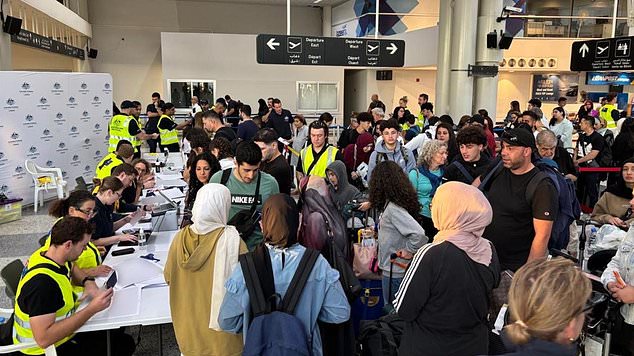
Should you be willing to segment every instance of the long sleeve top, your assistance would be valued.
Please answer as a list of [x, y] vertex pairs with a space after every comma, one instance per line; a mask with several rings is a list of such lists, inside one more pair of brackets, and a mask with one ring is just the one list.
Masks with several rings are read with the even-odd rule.
[[[428, 240], [424, 230], [416, 220], [403, 208], [391, 202], [389, 202], [379, 219], [378, 238], [379, 247], [378, 252], [379, 268], [384, 271], [389, 271], [390, 267], [390, 255], [398, 250], [405, 249], [414, 255]], [[392, 272], [393, 276], [398, 278], [403, 276], [405, 272], [400, 266], [394, 264]]]
[[[634, 284], [634, 229], [630, 227], [625, 237], [622, 241], [615, 255], [608, 264], [601, 277], [602, 282], [607, 289], [607, 283], [616, 281], [613, 272], [618, 271], [626, 284], [630, 286]], [[634, 304], [624, 304], [620, 310], [625, 322], [631, 326], [634, 325]]]

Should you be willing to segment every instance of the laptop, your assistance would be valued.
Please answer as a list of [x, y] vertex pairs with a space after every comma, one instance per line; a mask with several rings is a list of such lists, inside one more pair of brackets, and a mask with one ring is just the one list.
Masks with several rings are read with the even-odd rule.
[[178, 209], [179, 207], [180, 202], [177, 202], [166, 196], [162, 191], [159, 190], [155, 192], [157, 193], [164, 198], [167, 202], [165, 203], [160, 204], [157, 208], [153, 210], [152, 215], [154, 216], [161, 215], [170, 210]]

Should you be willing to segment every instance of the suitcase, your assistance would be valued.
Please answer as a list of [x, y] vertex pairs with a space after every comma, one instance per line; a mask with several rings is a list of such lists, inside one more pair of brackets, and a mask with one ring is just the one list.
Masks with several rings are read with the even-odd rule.
[[351, 315], [355, 336], [358, 336], [359, 332], [360, 320], [375, 320], [383, 315], [383, 307], [384, 305], [381, 280], [359, 280], [361, 284], [362, 290], [361, 295], [353, 303], [351, 307]]

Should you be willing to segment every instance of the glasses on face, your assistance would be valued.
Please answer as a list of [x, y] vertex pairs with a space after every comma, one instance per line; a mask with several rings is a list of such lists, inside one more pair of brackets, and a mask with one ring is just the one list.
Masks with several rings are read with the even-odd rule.
[[76, 208], [76, 210], [84, 214], [89, 217], [91, 217], [95, 215], [97, 213], [93, 210], [87, 210]]

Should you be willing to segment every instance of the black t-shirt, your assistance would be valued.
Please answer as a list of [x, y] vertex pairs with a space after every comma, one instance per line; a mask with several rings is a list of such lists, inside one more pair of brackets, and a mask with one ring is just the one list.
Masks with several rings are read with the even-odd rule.
[[[487, 169], [491, 161], [487, 153], [482, 152], [479, 160], [475, 162], [466, 162], [459, 154], [457, 159], [446, 167], [442, 178], [443, 182], [452, 181], [458, 181], [467, 184], [471, 184], [475, 178], [483, 174]], [[462, 165], [467, 172], [471, 175], [471, 179], [463, 174], [458, 167], [458, 164]]]
[[282, 113], [278, 115], [274, 110], [271, 111], [268, 118], [267, 127], [274, 129], [279, 136], [285, 139], [290, 139], [292, 135], [290, 127], [290, 123], [292, 122], [292, 115], [290, 111], [282, 108]]
[[473, 261], [462, 250], [447, 241], [436, 245], [428, 245], [420, 253], [415, 256], [395, 301], [398, 313], [404, 320], [405, 324], [399, 350], [399, 355], [475, 355], [488, 354], [488, 328], [485, 321], [488, 310], [488, 293], [499, 284], [500, 268], [494, 248], [491, 263], [487, 266]]
[[[38, 274], [23, 285], [19, 296], [17, 302], [21, 310], [31, 317], [50, 314], [54, 313], [64, 306], [64, 302], [62, 292], [59, 288], [58, 284], [49, 276], [44, 274]], [[58, 266], [63, 274], [68, 275], [68, 269], [64, 266]]]
[[158, 128], [158, 123], [159, 117], [150, 117], [152, 118], [148, 118], [148, 119], [145, 126], [145, 132], [148, 134], [159, 133]]
[[92, 235], [92, 239], [95, 240], [104, 237], [109, 237], [114, 235], [112, 210], [113, 212], [112, 206], [107, 206], [102, 203], [97, 197], [95, 200], [95, 210], [94, 208], [95, 215], [91, 218], [90, 222], [94, 224], [95, 229]]
[[137, 134], [141, 132], [141, 130], [136, 119], [133, 118], [130, 122], [128, 126], [128, 130], [130, 135], [132, 136], [136, 136]]
[[290, 194], [292, 182], [292, 175], [291, 168], [287, 161], [285, 160], [283, 155], [279, 155], [278, 157], [273, 160], [269, 162], [262, 162], [261, 167], [262, 171], [269, 174], [274, 177], [278, 184], [280, 193]]
[[557, 146], [555, 155], [553, 160], [557, 163], [560, 172], [565, 175], [571, 174], [577, 176], [577, 173], [571, 156], [565, 148]]
[[258, 127], [256, 123], [252, 120], [248, 120], [239, 124], [237, 131], [237, 137], [245, 141], [253, 139], [258, 130]]
[[166, 130], [174, 130], [178, 125], [170, 118], [169, 120], [165, 118], [162, 119], [164, 120], [160, 120], [158, 127], [159, 129]]
[[227, 116], [236, 117], [240, 114], [239, 113], [237, 107], [237, 102], [233, 100], [229, 100], [227, 103], [227, 113], [232, 109], [234, 109], [234, 111], [230, 114], [227, 114]]
[[599, 151], [599, 153], [595, 159], [589, 162], [585, 162], [580, 164], [580, 166], [587, 166], [599, 161], [603, 150], [605, 145], [605, 140], [603, 136], [594, 130], [593, 133], [589, 135], [582, 133], [579, 135], [578, 146], [578, 158], [583, 157], [588, 154], [592, 151], [595, 150]]
[[483, 236], [494, 244], [503, 270], [507, 269], [515, 271], [527, 261], [535, 234], [533, 219], [555, 221], [558, 210], [558, 194], [550, 179], [540, 181], [530, 202], [526, 200], [526, 188], [531, 180], [540, 170], [536, 167], [522, 175], [515, 175], [508, 169], [504, 168], [500, 174], [492, 180], [488, 189], [485, 193], [493, 209], [493, 218], [491, 223], [485, 230]]
[[235, 132], [232, 128], [226, 127], [221, 127], [215, 132], [214, 139], [216, 138], [220, 138], [221, 137], [226, 139], [230, 142], [232, 142], [237, 137]]

